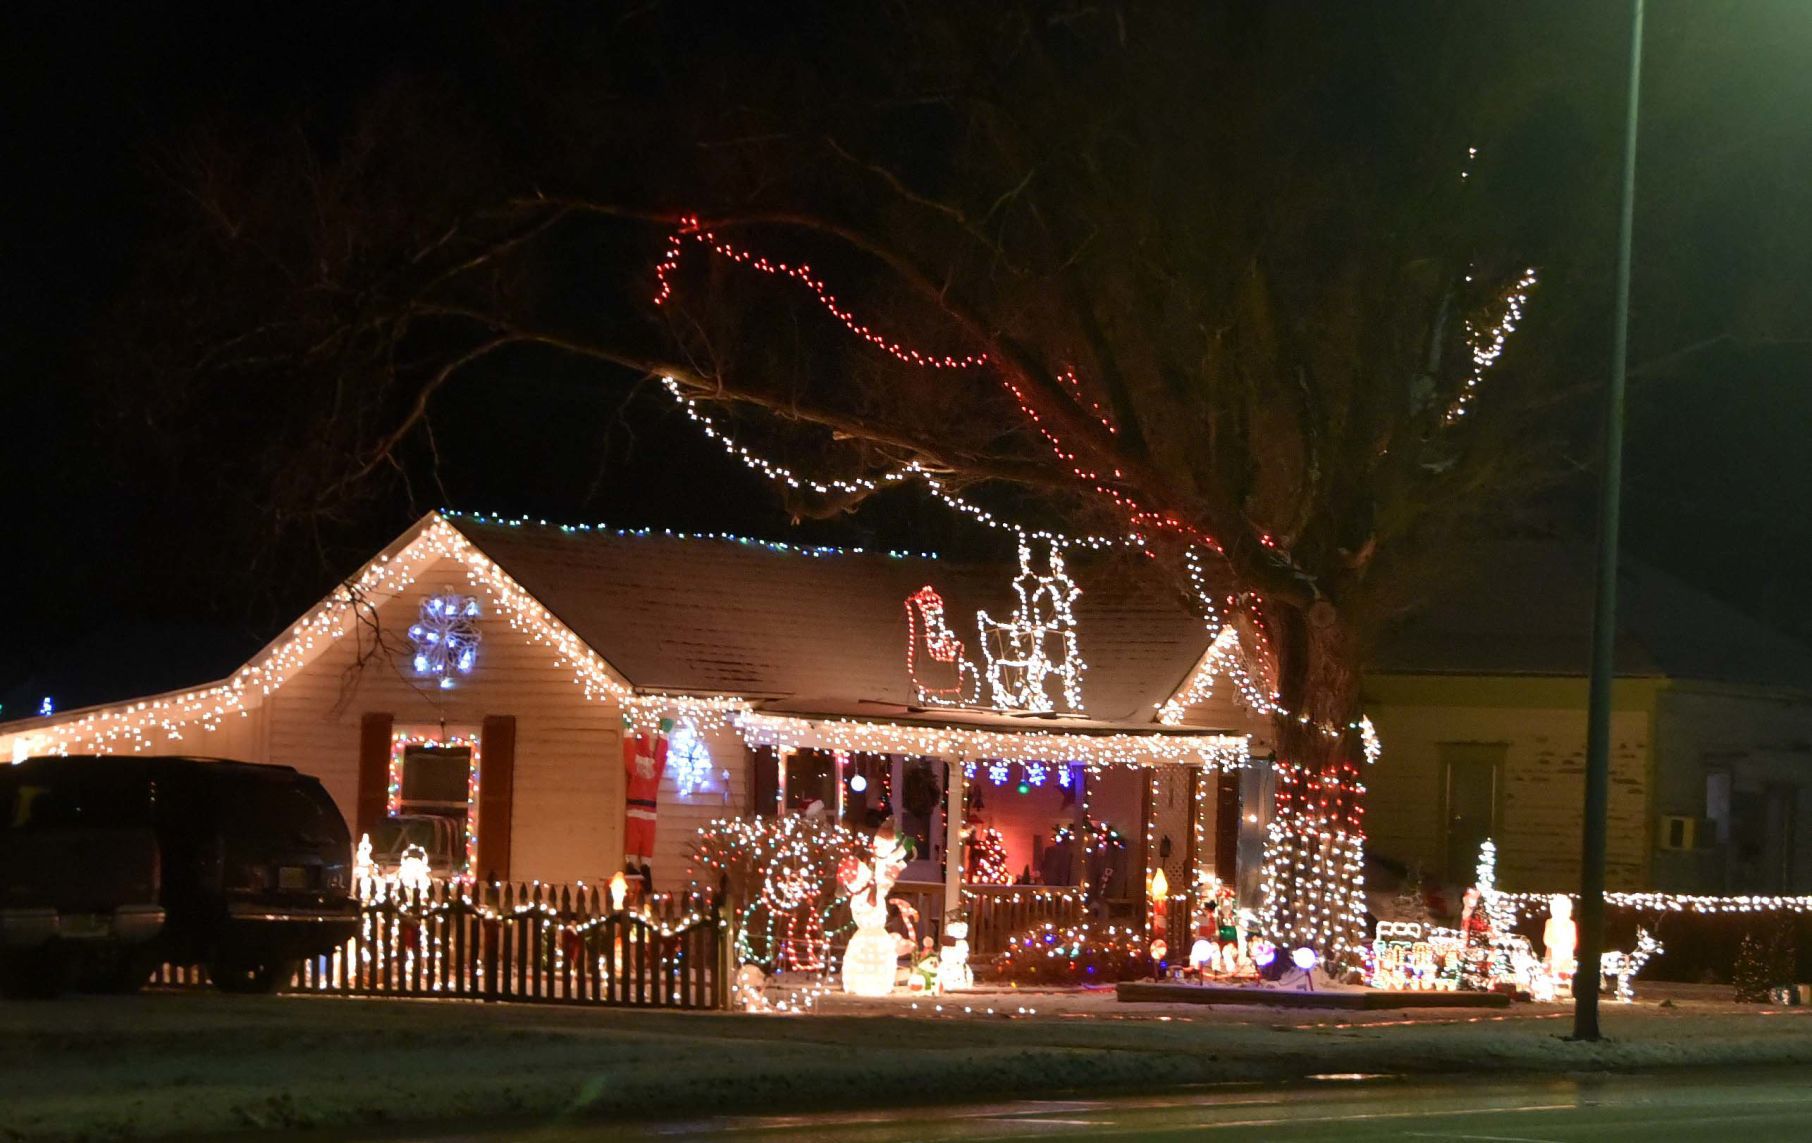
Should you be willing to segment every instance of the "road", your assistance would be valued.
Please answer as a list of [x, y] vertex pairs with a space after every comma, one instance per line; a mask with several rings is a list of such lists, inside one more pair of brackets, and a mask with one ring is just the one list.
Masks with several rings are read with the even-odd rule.
[[607, 1143], [692, 1139], [723, 1143], [878, 1143], [1050, 1139], [1180, 1140], [1262, 1138], [1268, 1142], [1306, 1140], [1434, 1140], [1524, 1143], [1575, 1141], [1744, 1139], [1745, 1143], [1812, 1138], [1812, 1070], [1775, 1068], [1696, 1070], [1636, 1075], [1593, 1074], [1560, 1077], [1416, 1079], [1384, 1076], [1327, 1076], [1285, 1086], [1229, 1085], [1169, 1095], [1098, 1099], [1034, 1100], [903, 1110], [677, 1120], [633, 1126], [568, 1126], [403, 1136], [413, 1143], [486, 1143], [506, 1139], [538, 1143]]

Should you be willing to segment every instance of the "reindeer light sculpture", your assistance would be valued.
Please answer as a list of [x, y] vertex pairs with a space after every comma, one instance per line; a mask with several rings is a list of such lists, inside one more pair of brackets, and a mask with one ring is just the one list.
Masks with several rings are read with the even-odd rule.
[[1614, 993], [1619, 1002], [1633, 1002], [1634, 994], [1631, 983], [1648, 960], [1664, 951], [1663, 945], [1645, 928], [1638, 928], [1636, 948], [1631, 952], [1607, 951], [1602, 954], [1600, 968], [1606, 987], [1614, 986]]
[[1048, 550], [1048, 575], [1033, 571], [1030, 544], [1022, 536], [1018, 549], [1020, 571], [1014, 582], [1017, 604], [1010, 620], [995, 620], [985, 611], [978, 612], [977, 622], [987, 663], [986, 676], [996, 708], [1048, 714], [1057, 708], [1046, 681], [1055, 674], [1060, 684], [1061, 700], [1068, 712], [1082, 711], [1081, 674], [1087, 667], [1081, 657], [1072, 606], [1082, 592], [1067, 574], [1060, 546], [1053, 541]]

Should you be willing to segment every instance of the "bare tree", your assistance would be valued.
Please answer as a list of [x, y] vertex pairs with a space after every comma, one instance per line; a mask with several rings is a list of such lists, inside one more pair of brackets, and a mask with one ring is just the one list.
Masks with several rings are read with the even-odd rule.
[[[162, 160], [195, 218], [151, 264], [162, 287], [147, 396], [163, 417], [251, 386], [290, 386], [297, 415], [270, 451], [286, 514], [309, 520], [349, 511], [378, 477], [410, 474], [436, 394], [454, 377], [549, 352], [600, 365], [600, 378], [654, 378], [753, 452], [806, 458], [775, 486], [797, 516], [848, 513], [878, 489], [914, 482], [1010, 522], [1132, 537], [1211, 623], [1233, 623], [1257, 672], [1253, 700], [1276, 716], [1276, 756], [1294, 791], [1274, 856], [1281, 935], [1338, 953], [1351, 941], [1360, 827], [1360, 678], [1369, 645], [1446, 539], [1555, 476], [1553, 413], [1583, 379], [1565, 367], [1564, 335], [1531, 352], [1505, 346], [1555, 240], [1502, 184], [1549, 77], [1527, 67], [1511, 83], [1491, 68], [1505, 29], [1472, 9], [1028, 3], [829, 13], [810, 28], [698, 32], [661, 6], [564, 48], [561, 65], [523, 69], [547, 45], [503, 35], [521, 90], [493, 94], [509, 115], [416, 79], [386, 89], [345, 132], [250, 145], [243, 130], [200, 135]], [[1597, 268], [1578, 256], [1543, 275], [1562, 294]]]

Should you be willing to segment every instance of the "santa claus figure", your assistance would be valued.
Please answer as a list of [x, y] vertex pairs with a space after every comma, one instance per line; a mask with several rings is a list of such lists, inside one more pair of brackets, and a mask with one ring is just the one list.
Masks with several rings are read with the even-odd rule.
[[674, 725], [672, 719], [661, 719], [656, 734], [637, 732], [626, 715], [623, 739], [623, 753], [626, 781], [625, 837], [625, 860], [633, 868], [639, 863], [647, 877], [646, 871], [654, 852], [658, 791], [668, 758], [668, 735]]

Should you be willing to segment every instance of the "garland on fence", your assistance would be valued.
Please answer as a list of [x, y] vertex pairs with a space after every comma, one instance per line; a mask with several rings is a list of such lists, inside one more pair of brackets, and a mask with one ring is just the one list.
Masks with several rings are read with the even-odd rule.
[[[414, 971], [418, 957], [435, 966], [444, 966], [450, 943], [446, 936], [431, 929], [431, 921], [473, 918], [483, 925], [501, 925], [537, 917], [535, 969], [559, 974], [586, 960], [593, 960], [599, 980], [612, 980], [612, 947], [599, 944], [607, 926], [635, 926], [666, 946], [700, 927], [717, 925], [715, 905], [707, 898], [693, 894], [690, 908], [678, 918], [659, 919], [647, 908], [598, 912], [561, 907], [550, 897], [501, 906], [474, 899], [467, 883], [445, 883], [456, 896], [445, 897], [402, 886], [388, 878], [360, 882], [356, 889], [361, 902], [360, 934], [350, 946], [324, 959], [344, 961], [356, 951], [359, 964], [368, 969], [378, 963], [381, 949], [395, 958], [405, 978]], [[669, 985], [678, 981], [686, 951], [675, 944], [664, 963]], [[471, 968], [479, 980], [498, 969], [478, 954], [480, 945], [473, 945]], [[443, 983], [435, 972], [429, 989], [443, 992]], [[578, 900], [583, 904], [587, 890], [581, 883]], [[323, 975], [318, 986], [329, 987], [330, 981]]]

